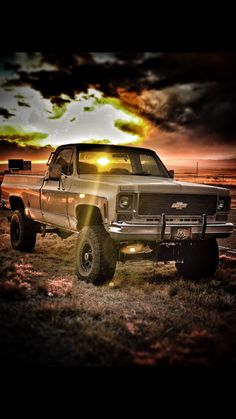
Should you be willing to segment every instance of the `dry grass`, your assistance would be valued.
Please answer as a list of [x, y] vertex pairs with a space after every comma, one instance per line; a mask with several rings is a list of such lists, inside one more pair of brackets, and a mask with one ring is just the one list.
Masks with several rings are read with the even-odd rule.
[[170, 366], [227, 366], [236, 364], [236, 314], [235, 305], [236, 283], [236, 259], [225, 255], [221, 256], [220, 265], [214, 277], [207, 281], [193, 282], [181, 280], [178, 275], [173, 264], [155, 264], [147, 261], [141, 262], [118, 263], [114, 280], [109, 284], [99, 287], [77, 281], [74, 272], [74, 237], [62, 240], [55, 235], [49, 235], [45, 238], [38, 237], [35, 251], [31, 254], [27, 253], [23, 254], [11, 249], [8, 232], [9, 228], [7, 221], [0, 219], [1, 240], [0, 247], [0, 348], [2, 362], [6, 365], [47, 365], [74, 366], [79, 365], [114, 366], [127, 365]]

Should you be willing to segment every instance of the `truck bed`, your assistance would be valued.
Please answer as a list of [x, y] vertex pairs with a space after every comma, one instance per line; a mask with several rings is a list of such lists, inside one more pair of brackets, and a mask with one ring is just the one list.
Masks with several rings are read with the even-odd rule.
[[1, 198], [8, 208], [11, 196], [22, 198], [27, 208], [29, 202], [29, 206], [30, 212], [37, 213], [40, 211], [41, 206], [40, 193], [43, 183], [44, 179], [44, 175], [32, 174], [27, 174], [22, 175], [16, 174], [6, 174], [1, 185]]

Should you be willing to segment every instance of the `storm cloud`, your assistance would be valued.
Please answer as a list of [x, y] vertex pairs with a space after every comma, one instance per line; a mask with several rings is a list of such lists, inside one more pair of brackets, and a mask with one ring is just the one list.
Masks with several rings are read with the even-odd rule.
[[[40, 147], [29, 145], [28, 146], [23, 148], [19, 143], [14, 141], [10, 142], [9, 141], [8, 139], [1, 139], [0, 144], [0, 154], [1, 160], [8, 160], [8, 158], [22, 158], [22, 156], [26, 159], [32, 160], [35, 155], [36, 159], [40, 159], [44, 160], [45, 156], [49, 157], [50, 153], [55, 150], [52, 147], [48, 146]], [[23, 139], [21, 139], [22, 141], [23, 143]]]
[[14, 69], [15, 76], [6, 82], [4, 87], [28, 85], [41, 92], [43, 98], [50, 98], [56, 103], [61, 100], [59, 95], [64, 94], [73, 99], [76, 94], [86, 91], [88, 87], [95, 87], [102, 91], [106, 96], [121, 97], [126, 93], [135, 94], [136, 100], [131, 102], [126, 98], [125, 105], [146, 117], [166, 131], [177, 131], [183, 127], [197, 131], [201, 135], [214, 135], [219, 142], [235, 142], [236, 134], [236, 125], [235, 121], [236, 109], [236, 54], [230, 53], [101, 53], [73, 53], [63, 54], [46, 52], [36, 55], [28, 54], [19, 60], [19, 56], [5, 56], [3, 61], [6, 69]]
[[47, 138], [47, 134], [40, 132], [28, 132], [23, 130], [19, 128], [16, 128], [10, 125], [6, 125], [4, 126], [0, 126], [0, 160], [4, 160], [8, 158], [9, 155], [13, 155], [16, 157], [22, 156], [22, 151], [26, 156], [28, 155], [32, 157], [36, 152], [37, 158], [44, 157], [46, 153], [51, 152], [52, 148], [49, 146], [42, 147], [38, 144], [40, 140]]

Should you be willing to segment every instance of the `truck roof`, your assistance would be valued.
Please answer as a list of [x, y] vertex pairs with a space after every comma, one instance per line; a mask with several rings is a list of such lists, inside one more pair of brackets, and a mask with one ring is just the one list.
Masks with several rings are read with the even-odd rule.
[[110, 144], [90, 143], [73, 143], [71, 144], [67, 144], [61, 145], [57, 148], [66, 147], [73, 147], [75, 146], [80, 149], [97, 149], [101, 148], [112, 149], [120, 150], [124, 151], [124, 149], [127, 149], [131, 151], [150, 151], [154, 152], [155, 151], [148, 148], [135, 146], [119, 145]]

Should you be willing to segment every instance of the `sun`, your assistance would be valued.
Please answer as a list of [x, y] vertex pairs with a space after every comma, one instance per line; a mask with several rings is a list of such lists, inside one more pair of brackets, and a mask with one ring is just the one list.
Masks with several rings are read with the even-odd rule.
[[110, 160], [109, 159], [105, 157], [102, 157], [98, 159], [97, 162], [99, 165], [104, 166], [108, 165], [110, 162]]

